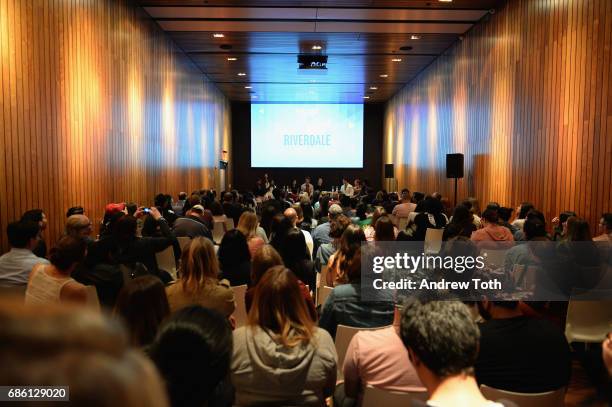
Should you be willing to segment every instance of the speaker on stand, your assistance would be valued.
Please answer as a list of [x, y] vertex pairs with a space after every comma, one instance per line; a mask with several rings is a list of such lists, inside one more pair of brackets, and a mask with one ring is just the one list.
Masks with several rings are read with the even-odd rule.
[[385, 164], [384, 170], [385, 182], [385, 188], [387, 192], [392, 192], [397, 191], [397, 181], [394, 177], [394, 165], [395, 164], [391, 163], [389, 164]]
[[464, 155], [459, 153], [452, 154], [446, 154], [446, 178], [454, 178], [454, 205], [456, 208], [457, 202], [457, 185], [458, 179], [464, 177]]

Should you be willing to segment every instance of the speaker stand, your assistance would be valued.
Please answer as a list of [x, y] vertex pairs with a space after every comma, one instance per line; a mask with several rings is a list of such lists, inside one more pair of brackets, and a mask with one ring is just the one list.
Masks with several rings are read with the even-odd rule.
[[454, 178], [454, 207], [458, 206], [457, 205], [457, 198], [458, 178]]

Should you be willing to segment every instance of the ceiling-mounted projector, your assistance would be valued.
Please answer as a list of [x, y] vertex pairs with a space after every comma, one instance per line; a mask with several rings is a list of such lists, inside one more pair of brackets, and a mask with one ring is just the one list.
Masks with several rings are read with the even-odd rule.
[[318, 55], [302, 54], [298, 56], [298, 65], [299, 69], [327, 69], [327, 65], [328, 55]]

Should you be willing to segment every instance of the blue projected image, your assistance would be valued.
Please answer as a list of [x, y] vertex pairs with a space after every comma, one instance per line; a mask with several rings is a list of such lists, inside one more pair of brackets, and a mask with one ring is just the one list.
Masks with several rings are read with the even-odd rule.
[[251, 167], [316, 168], [363, 168], [363, 104], [251, 104]]

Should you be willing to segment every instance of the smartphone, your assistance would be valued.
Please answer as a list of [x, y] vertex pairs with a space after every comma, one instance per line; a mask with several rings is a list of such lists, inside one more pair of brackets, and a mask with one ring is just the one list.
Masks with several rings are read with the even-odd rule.
[[146, 214], [150, 213], [150, 208], [146, 207], [144, 209], [143, 207], [143, 212]]

